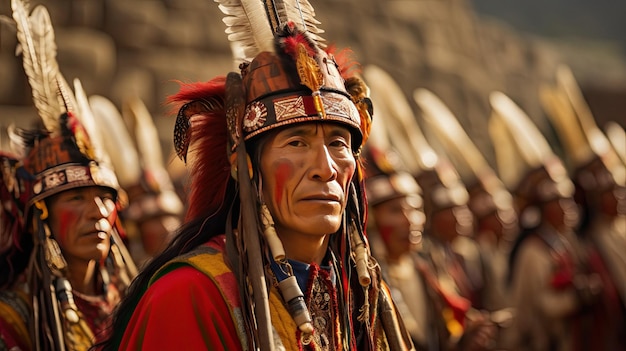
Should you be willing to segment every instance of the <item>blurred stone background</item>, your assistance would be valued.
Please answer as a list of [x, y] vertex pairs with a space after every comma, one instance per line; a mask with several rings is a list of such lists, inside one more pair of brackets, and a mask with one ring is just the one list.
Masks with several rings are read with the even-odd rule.
[[[552, 80], [556, 63], [563, 62], [570, 64], [601, 127], [610, 119], [624, 126], [626, 119], [626, 60], [623, 55], [626, 44], [623, 16], [626, 12], [601, 7], [608, 1], [534, 0], [518, 1], [500, 0], [312, 0], [318, 17], [327, 33], [325, 38], [339, 47], [350, 47], [361, 64], [375, 64], [387, 70], [399, 83], [409, 99], [415, 88], [425, 87], [435, 92], [446, 102], [487, 157], [492, 160], [492, 147], [485, 127], [489, 117], [488, 94], [495, 89], [502, 90], [518, 102], [550, 139], [551, 131], [539, 105], [537, 90], [539, 83]], [[31, 2], [31, 6], [42, 3], [49, 8], [57, 39], [59, 64], [67, 80], [79, 77], [87, 93], [108, 96], [119, 108], [126, 97], [134, 95], [141, 97], [150, 109], [159, 128], [166, 156], [170, 154], [174, 119], [163, 104], [166, 96], [175, 92], [178, 86], [173, 80], [188, 81], [206, 80], [234, 69], [218, 5], [210, 0], [50, 0]], [[0, 29], [0, 126], [3, 130], [10, 122], [25, 127], [37, 119], [20, 57], [15, 57], [15, 31], [3, 24]], [[0, 14], [11, 17], [10, 0], [0, 1]]]

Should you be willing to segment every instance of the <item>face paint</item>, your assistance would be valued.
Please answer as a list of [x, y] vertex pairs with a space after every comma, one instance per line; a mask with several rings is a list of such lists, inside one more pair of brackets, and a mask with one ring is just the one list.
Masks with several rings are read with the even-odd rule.
[[271, 213], [279, 236], [296, 235], [317, 238], [334, 233], [341, 227], [343, 213], [346, 205], [347, 191], [354, 172], [356, 163], [350, 147], [351, 135], [346, 127], [330, 124], [304, 124], [278, 131], [265, 142], [261, 151], [260, 164], [263, 198]]
[[60, 210], [58, 215], [59, 219], [59, 228], [54, 234], [57, 240], [64, 243], [67, 241], [68, 233], [71, 228], [77, 221], [81, 214], [76, 211], [71, 209], [68, 210], [64, 208]]
[[290, 178], [293, 173], [293, 168], [292, 164], [288, 161], [278, 161], [276, 167], [276, 180], [275, 191], [274, 195], [277, 206], [281, 206], [284, 193], [284, 189], [286, 180]]
[[52, 197], [48, 201], [49, 216], [47, 221], [52, 234], [56, 239], [69, 265], [73, 262], [88, 262], [92, 260], [100, 260], [106, 257], [110, 247], [110, 235], [112, 227], [107, 217], [115, 216], [115, 210], [111, 211], [112, 193], [108, 189], [94, 186], [67, 190]]

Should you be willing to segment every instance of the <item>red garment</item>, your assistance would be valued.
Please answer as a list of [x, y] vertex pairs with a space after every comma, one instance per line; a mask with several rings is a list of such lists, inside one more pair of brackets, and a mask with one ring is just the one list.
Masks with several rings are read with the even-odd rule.
[[233, 351], [242, 349], [229, 309], [218, 288], [208, 276], [192, 267], [183, 266], [167, 273], [150, 286], [140, 301], [127, 327], [119, 349], [124, 350], [225, 350]]
[[27, 296], [19, 292], [15, 292], [10, 290], [0, 291], [0, 350], [12, 350], [27, 351], [31, 349], [30, 339], [28, 333], [28, 324], [29, 304]]
[[30, 350], [29, 340], [24, 340], [15, 329], [13, 324], [6, 322], [0, 315], [0, 349], [13, 350], [26, 351]]

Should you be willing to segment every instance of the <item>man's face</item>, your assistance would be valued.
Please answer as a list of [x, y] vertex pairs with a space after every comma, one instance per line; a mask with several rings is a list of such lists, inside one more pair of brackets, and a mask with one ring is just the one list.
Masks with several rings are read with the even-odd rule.
[[351, 151], [351, 136], [348, 129], [339, 125], [318, 123], [306, 123], [283, 129], [272, 135], [262, 149], [260, 166], [262, 195], [273, 217], [278, 234], [282, 238], [286, 238], [290, 235], [308, 235], [321, 236], [334, 233], [340, 228], [343, 212], [346, 206], [348, 187], [354, 173], [356, 162]]
[[48, 203], [49, 215], [48, 223], [52, 234], [59, 244], [64, 256], [68, 262], [98, 260], [103, 259], [107, 256], [110, 246], [110, 232], [116, 217], [116, 210], [113, 193], [109, 188], [93, 186], [68, 190], [52, 196]]
[[425, 220], [425, 216], [421, 208], [422, 204], [421, 198], [417, 197], [401, 197], [381, 203], [373, 207], [373, 215], [378, 230], [387, 250], [388, 255], [392, 258], [396, 258], [411, 251], [419, 249], [421, 242]]

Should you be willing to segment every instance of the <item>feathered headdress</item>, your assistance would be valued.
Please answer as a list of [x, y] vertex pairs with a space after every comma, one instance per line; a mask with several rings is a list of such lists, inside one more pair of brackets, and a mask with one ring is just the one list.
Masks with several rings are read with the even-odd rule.
[[[245, 306], [255, 306], [243, 312], [247, 320], [248, 344], [250, 348], [261, 345], [271, 348], [274, 344], [267, 299], [267, 284], [263, 268], [269, 259], [281, 266], [288, 264], [280, 241], [276, 235], [270, 213], [260, 201], [256, 181], [257, 173], [247, 151], [259, 137], [276, 128], [304, 122], [331, 122], [346, 126], [352, 133], [352, 149], [357, 160], [363, 144], [367, 139], [371, 122], [371, 104], [366, 96], [367, 88], [362, 80], [351, 75], [350, 65], [325, 48], [312, 6], [306, 1], [217, 1], [225, 16], [224, 20], [236, 63], [242, 71], [205, 83], [182, 86], [181, 91], [170, 99], [179, 110], [173, 138], [177, 154], [187, 162], [191, 180], [187, 219], [209, 216], [222, 209], [233, 176], [238, 185], [240, 206], [232, 213], [242, 221], [237, 234], [227, 232], [227, 248], [233, 269], [238, 278], [243, 300], [255, 299]], [[381, 326], [370, 312], [370, 305], [377, 303], [372, 299], [379, 295], [375, 270], [370, 264], [364, 228], [366, 206], [360, 168], [351, 187], [341, 235], [334, 235], [330, 245], [337, 258], [341, 259], [339, 279], [346, 279], [354, 273], [364, 287], [362, 292], [351, 290], [349, 281], [343, 281], [339, 296], [344, 307], [342, 324], [352, 326], [355, 333], [361, 334], [372, 343], [378, 336]], [[303, 306], [293, 316], [304, 339], [310, 338], [313, 328]], [[354, 347], [356, 342], [347, 335], [342, 335], [344, 347]], [[391, 338], [393, 346], [411, 344], [400, 338]], [[351, 311], [355, 302], [364, 306], [358, 311]], [[262, 228], [264, 236], [259, 239], [258, 228]], [[228, 154], [222, 152], [227, 144]], [[388, 335], [397, 335], [390, 330]]]
[[597, 125], [572, 73], [567, 66], [558, 66], [556, 74], [556, 87], [545, 86], [540, 90], [540, 97], [549, 117], [557, 132], [563, 146], [573, 174], [579, 184], [587, 191], [600, 191], [617, 184], [621, 186], [626, 185], [626, 170], [617, 153], [606, 136]]
[[510, 224], [515, 221], [512, 196], [501, 181], [462, 127], [457, 119], [445, 104], [434, 93], [422, 88], [414, 91], [414, 99], [423, 112], [423, 117], [438, 138], [445, 152], [465, 180], [470, 193], [469, 207], [479, 220], [495, 212], [500, 220]]
[[384, 119], [389, 140], [409, 171], [417, 180], [424, 192], [425, 204], [425, 210], [429, 213], [454, 206], [466, 204], [468, 200], [468, 193], [459, 176], [448, 160], [437, 153], [427, 141], [421, 129], [418, 124], [412, 109], [399, 86], [389, 74], [377, 66], [369, 65], [364, 69], [364, 76], [371, 90], [372, 99], [375, 103], [376, 115]]
[[530, 228], [538, 224], [540, 218], [535, 205], [560, 198], [567, 198], [573, 195], [574, 187], [562, 162], [553, 152], [545, 138], [520, 107], [507, 96], [500, 92], [494, 92], [489, 95], [493, 112], [489, 122], [489, 131], [496, 149], [496, 158], [500, 177], [516, 198], [516, 203], [522, 227]]
[[[123, 105], [122, 114], [130, 130], [134, 132], [136, 148], [139, 152], [143, 175], [143, 194], [133, 197], [142, 199], [141, 202], [145, 204], [137, 215], [146, 218], [162, 215], [182, 216], [184, 208], [182, 201], [176, 193], [171, 179], [164, 164], [160, 138], [152, 116], [141, 99], [134, 97], [125, 101]], [[129, 208], [129, 215], [133, 211]]]
[[[29, 272], [29, 284], [33, 298], [32, 343], [37, 350], [58, 350], [88, 348], [95, 341], [93, 333], [81, 317], [72, 297], [72, 289], [66, 277], [68, 267], [60, 248], [47, 225], [48, 212], [44, 200], [53, 195], [72, 188], [91, 186], [108, 187], [116, 195], [119, 188], [116, 177], [106, 163], [106, 155], [102, 152], [99, 139], [95, 137], [93, 119], [79, 80], [75, 82], [76, 97], [60, 72], [56, 58], [56, 48], [54, 32], [46, 7], [38, 6], [30, 13], [27, 3], [22, 0], [12, 0], [13, 17], [16, 23], [19, 46], [17, 52], [22, 54], [24, 68], [32, 90], [33, 100], [43, 124], [44, 129], [33, 131], [17, 131], [16, 135], [21, 136], [22, 148], [25, 152], [17, 175], [25, 185], [26, 197], [24, 218], [28, 225], [27, 230], [32, 231], [34, 245]], [[110, 261], [102, 264], [103, 277], [114, 273], [120, 280], [117, 287], [123, 290], [137, 272], [119, 236], [121, 228], [115, 226], [112, 230]]]
[[97, 185], [107, 186], [117, 191], [118, 187], [117, 180], [110, 169], [98, 164], [96, 148], [79, 116], [83, 114], [85, 121], [89, 121], [88, 110], [81, 111], [76, 99], [59, 70], [56, 58], [56, 46], [54, 32], [47, 10], [42, 6], [37, 6], [30, 15], [27, 5], [22, 0], [12, 0], [13, 16], [16, 23], [19, 45], [18, 52], [23, 56], [23, 66], [32, 89], [33, 100], [45, 129], [38, 133], [22, 133], [27, 154], [23, 162], [25, 171], [34, 176], [31, 195], [26, 206], [27, 210], [37, 201], [67, 189], [80, 186]]

